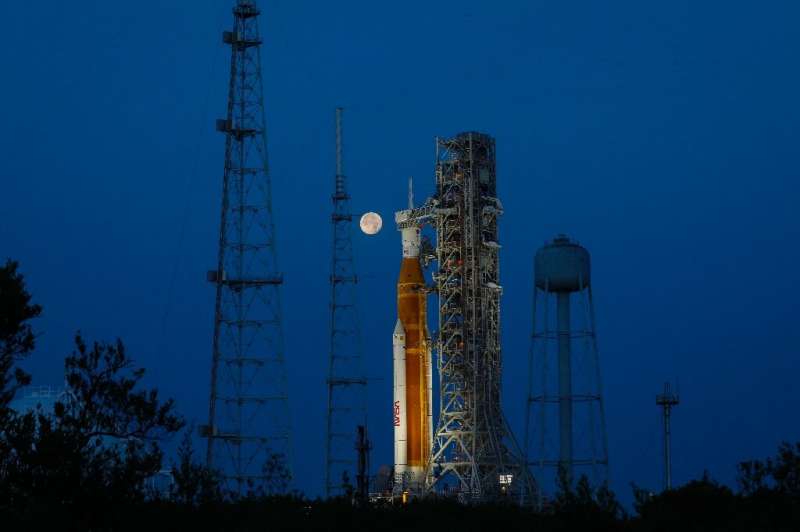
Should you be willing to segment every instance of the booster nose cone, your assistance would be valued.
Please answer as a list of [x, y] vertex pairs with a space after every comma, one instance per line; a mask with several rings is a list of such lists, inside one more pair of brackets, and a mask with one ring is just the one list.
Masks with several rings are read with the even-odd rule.
[[405, 331], [401, 321], [397, 319], [393, 334], [393, 341], [401, 340], [405, 343]]

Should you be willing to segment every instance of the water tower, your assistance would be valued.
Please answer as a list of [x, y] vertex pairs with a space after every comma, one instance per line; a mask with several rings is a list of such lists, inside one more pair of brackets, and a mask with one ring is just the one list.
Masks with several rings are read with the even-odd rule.
[[607, 482], [608, 466], [606, 432], [596, 340], [594, 312], [592, 299], [590, 257], [586, 249], [564, 235], [559, 235], [537, 251], [534, 262], [533, 331], [531, 341], [525, 443], [526, 462], [545, 495], [554, 493], [560, 469], [571, 484], [584, 474], [594, 486]]

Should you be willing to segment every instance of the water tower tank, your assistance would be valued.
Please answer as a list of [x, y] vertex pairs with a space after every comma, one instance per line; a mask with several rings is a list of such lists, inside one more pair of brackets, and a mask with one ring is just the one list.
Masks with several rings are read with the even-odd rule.
[[544, 291], [555, 292], [576, 292], [586, 288], [590, 285], [590, 257], [588, 251], [576, 242], [572, 241], [565, 235], [557, 235], [552, 242], [545, 245], [536, 252], [535, 259], [535, 279], [536, 287]]

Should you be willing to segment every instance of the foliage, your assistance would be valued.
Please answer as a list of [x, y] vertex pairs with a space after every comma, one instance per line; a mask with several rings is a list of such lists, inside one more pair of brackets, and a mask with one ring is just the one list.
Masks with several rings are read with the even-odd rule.
[[40, 410], [12, 417], [4, 426], [3, 439], [11, 451], [1, 458], [0, 497], [24, 514], [36, 512], [39, 504], [86, 511], [106, 503], [129, 503], [144, 500], [146, 480], [161, 469], [162, 452], [157, 442], [182, 428], [183, 422], [175, 412], [172, 400], [160, 401], [156, 390], [140, 390], [139, 385], [144, 373], [144, 369], [135, 369], [120, 340], [113, 344], [94, 343], [90, 348], [78, 334], [75, 339], [76, 349], [65, 361], [67, 392], [56, 404], [53, 413]]
[[691, 481], [682, 487], [643, 497], [640, 491], [637, 495], [636, 509], [639, 516], [639, 529], [648, 530], [730, 530], [733, 523], [729, 522], [736, 511], [737, 499], [730, 489], [715, 482], [705, 473], [701, 479]]
[[[161, 469], [163, 454], [161, 443], [184, 426], [172, 400], [161, 400], [156, 389], [143, 389], [144, 369], [135, 367], [122, 342], [89, 344], [77, 334], [74, 351], [65, 360], [67, 392], [52, 410], [16, 414], [7, 407], [20, 387], [29, 382], [29, 377], [15, 365], [35, 348], [35, 337], [29, 322], [41, 314], [41, 307], [32, 303], [16, 263], [9, 261], [0, 270], [0, 512], [3, 530], [29, 530], [55, 527], [79, 530], [141, 530], [145, 528], [216, 530], [377, 530], [456, 529], [462, 531], [507, 530], [565, 531], [569, 530], [682, 531], [719, 530], [732, 531], [800, 530], [800, 443], [782, 443], [774, 457], [739, 463], [739, 494], [711, 479], [708, 475], [671, 490], [656, 494], [634, 486], [635, 516], [627, 516], [608, 485], [593, 487], [584, 475], [574, 485], [563, 469], [559, 474], [559, 490], [549, 505], [540, 511], [509, 504], [462, 505], [451, 499], [433, 498], [401, 504], [352, 505], [349, 497], [311, 501], [296, 493], [285, 495], [291, 481], [284, 456], [273, 453], [263, 465], [266, 481], [263, 486], [250, 486], [247, 496], [237, 498], [224, 491], [220, 475], [195, 460], [191, 427], [185, 432], [172, 467], [172, 483], [166, 494], [147, 491], [147, 480]], [[350, 478], [341, 479], [351, 493]]]
[[30, 375], [14, 365], [25, 357], [35, 348], [35, 336], [29, 322], [41, 314], [41, 306], [31, 303], [32, 295], [27, 291], [23, 275], [18, 272], [18, 263], [8, 260], [4, 266], [0, 267], [0, 419], [9, 415], [8, 406], [20, 387], [30, 384]]
[[266, 461], [263, 466], [263, 473], [265, 477], [265, 483], [264, 488], [266, 495], [278, 495], [287, 493], [291, 480], [291, 474], [287, 465], [287, 459], [285, 455], [272, 452]]
[[738, 467], [738, 482], [743, 493], [750, 495], [766, 490], [770, 490], [793, 497], [800, 497], [800, 442], [793, 444], [782, 442], [775, 457], [768, 458], [764, 460], [754, 460], [741, 462]]
[[564, 468], [559, 468], [557, 479], [558, 490], [551, 506], [551, 510], [559, 523], [568, 528], [580, 528], [586, 530], [610, 530], [618, 527], [620, 521], [625, 518], [624, 512], [616, 497], [606, 484], [593, 488], [585, 474], [581, 476], [573, 489], [569, 476]]
[[220, 476], [214, 471], [194, 460], [194, 452], [192, 442], [193, 427], [190, 426], [185, 432], [177, 452], [178, 463], [172, 467], [173, 481], [169, 493], [171, 500], [178, 504], [193, 507], [211, 504], [223, 500]]

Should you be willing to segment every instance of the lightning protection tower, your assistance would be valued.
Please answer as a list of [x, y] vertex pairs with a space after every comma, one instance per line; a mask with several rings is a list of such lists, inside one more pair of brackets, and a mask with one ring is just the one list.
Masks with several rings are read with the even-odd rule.
[[358, 476], [357, 462], [353, 450], [353, 436], [359, 426], [366, 431], [366, 379], [363, 373], [359, 324], [356, 302], [356, 289], [357, 277], [355, 273], [352, 240], [352, 217], [343, 166], [342, 147], [342, 108], [336, 108], [336, 169], [334, 186], [332, 223], [333, 227], [333, 243], [330, 279], [331, 289], [330, 349], [328, 385], [328, 403], [325, 482], [327, 497], [342, 495], [351, 490]]
[[431, 216], [436, 228], [436, 257], [438, 268], [434, 275], [438, 300], [438, 331], [436, 345], [439, 380], [439, 415], [428, 468], [428, 488], [441, 492], [454, 492], [465, 502], [489, 501], [513, 496], [525, 486], [532, 491], [532, 482], [525, 469], [521, 453], [502, 412], [500, 403], [502, 371], [500, 337], [500, 301], [498, 220], [503, 211], [496, 189], [495, 140], [486, 134], [468, 131], [449, 139], [437, 139], [436, 174], [436, 196], [421, 208], [413, 211], [408, 218], [412, 221]]
[[[226, 136], [218, 262], [216, 270], [209, 272], [209, 280], [217, 285], [208, 426], [203, 429], [208, 440], [207, 463], [222, 472], [229, 488], [240, 494], [260, 490], [271, 492], [284, 489], [290, 477], [290, 426], [284, 362], [280, 290], [282, 276], [278, 271], [272, 210], [272, 195], [267, 153], [260, 55], [261, 38], [258, 27], [259, 10], [254, 0], [238, 0], [233, 9], [234, 23], [232, 31], [223, 32], [223, 41], [232, 48], [227, 117], [217, 121], [217, 129]], [[275, 478], [283, 479], [276, 486]]]
[[533, 330], [530, 353], [525, 448], [526, 461], [543, 491], [554, 492], [558, 474], [564, 475], [564, 480], [571, 483], [578, 474], [585, 474], [595, 486], [606, 482], [608, 461], [604, 413], [596, 340], [590, 269], [590, 257], [587, 250], [564, 235], [560, 235], [537, 251], [534, 263]]

